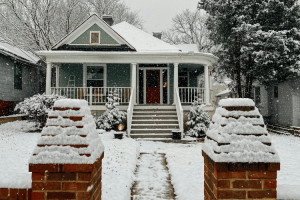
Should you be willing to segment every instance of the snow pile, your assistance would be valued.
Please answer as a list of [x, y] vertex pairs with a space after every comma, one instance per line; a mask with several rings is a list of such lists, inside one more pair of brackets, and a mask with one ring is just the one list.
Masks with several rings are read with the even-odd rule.
[[255, 102], [254, 104], [253, 100], [246, 98], [229, 98], [227, 99], [223, 99], [219, 101], [219, 106], [227, 107], [228, 105], [228, 107], [237, 106], [255, 106]]
[[[38, 145], [34, 150], [29, 162], [34, 164], [61, 163], [66, 163], [79, 164], [83, 163], [88, 164], [93, 164], [102, 154], [104, 150], [104, 147], [99, 136], [92, 116], [88, 104], [85, 100], [77, 100], [63, 99], [55, 102], [54, 107], [80, 108], [78, 111], [72, 110], [63, 111], [57, 110], [49, 112], [49, 115], [56, 118], [47, 119], [47, 127], [43, 127], [42, 135], [38, 140]], [[82, 116], [82, 120], [74, 122], [73, 120], [64, 117], [70, 117], [74, 113], [78, 114], [73, 116]], [[69, 146], [72, 145], [85, 145], [79, 148], [75, 146]], [[83, 126], [83, 128], [78, 128], [78, 126]]]
[[134, 182], [135, 172], [137, 162], [139, 155], [139, 143], [133, 139], [125, 137], [122, 140], [114, 139], [114, 134], [110, 132], [99, 135], [105, 147], [105, 155], [102, 162], [102, 199], [113, 200], [130, 199], [131, 195], [131, 188]]
[[[216, 162], [280, 162], [279, 156], [273, 144], [271, 144], [271, 139], [268, 133], [262, 117], [257, 108], [250, 111], [229, 111], [224, 108], [217, 108], [215, 114], [212, 119], [212, 123], [209, 128], [203, 147], [203, 151]], [[220, 101], [220, 105], [227, 107], [239, 106], [242, 107], [254, 106], [253, 100], [249, 99], [225, 99]]]

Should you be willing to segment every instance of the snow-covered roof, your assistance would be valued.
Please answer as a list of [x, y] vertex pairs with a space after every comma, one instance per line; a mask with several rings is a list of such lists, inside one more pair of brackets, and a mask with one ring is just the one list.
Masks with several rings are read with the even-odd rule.
[[216, 97], [219, 96], [223, 95], [224, 94], [228, 94], [232, 91], [229, 89], [227, 89], [215, 95]]
[[27, 61], [36, 64], [40, 59], [40, 58], [36, 56], [32, 53], [24, 50], [20, 48], [5, 42], [0, 42], [0, 52], [4, 54], [6, 54], [13, 57], [17, 57], [16, 56], [26, 60]]
[[112, 26], [112, 28], [134, 47], [138, 52], [178, 52], [181, 50], [180, 49], [161, 40], [133, 26], [126, 22], [122, 22], [120, 23]]
[[178, 48], [183, 51], [189, 52], [191, 51], [195, 52], [199, 52], [198, 48], [196, 44], [179, 44], [175, 45], [172, 45]]

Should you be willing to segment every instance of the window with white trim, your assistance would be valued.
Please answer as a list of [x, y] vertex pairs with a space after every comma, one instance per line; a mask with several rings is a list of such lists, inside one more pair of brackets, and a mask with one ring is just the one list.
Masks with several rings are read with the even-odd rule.
[[100, 31], [91, 31], [90, 34], [90, 44], [100, 44]]
[[260, 104], [261, 102], [260, 88], [259, 86], [257, 87], [253, 87], [252, 90], [251, 95], [251, 99], [253, 99], [256, 105]]
[[104, 87], [104, 66], [87, 66], [87, 87]]

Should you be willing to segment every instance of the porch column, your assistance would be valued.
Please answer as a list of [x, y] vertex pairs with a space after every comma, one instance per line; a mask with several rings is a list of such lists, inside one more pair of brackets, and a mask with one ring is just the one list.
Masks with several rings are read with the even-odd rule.
[[178, 87], [178, 67], [179, 63], [174, 63], [174, 95], [173, 93], [174, 98], [173, 100], [175, 103], [176, 95], [176, 90]]
[[205, 86], [205, 101], [206, 105], [210, 105], [210, 88], [209, 84], [210, 86], [209, 81], [209, 66], [207, 65], [204, 66]]
[[47, 66], [46, 75], [46, 94], [49, 95], [51, 94], [51, 67], [52, 63], [50, 62], [46, 62]]
[[55, 83], [57, 89], [59, 86], [59, 66], [56, 65], [56, 85]]
[[136, 103], [136, 93], [137, 87], [136, 89], [136, 84], [137, 76], [136, 78], [137, 74], [136, 71], [137, 67], [137, 63], [131, 63], [131, 88], [133, 89], [134, 86], [135, 93], [134, 91], [135, 95], [133, 98], [133, 102], [135, 106]]

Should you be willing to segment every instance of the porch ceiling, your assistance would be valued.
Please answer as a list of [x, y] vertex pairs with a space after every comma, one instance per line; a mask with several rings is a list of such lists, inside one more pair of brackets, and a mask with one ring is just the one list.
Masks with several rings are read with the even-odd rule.
[[212, 54], [204, 53], [198, 53], [190, 52], [186, 53], [170, 52], [94, 52], [72, 51], [38, 51], [38, 55], [46, 57], [46, 62], [61, 63], [190, 63], [206, 65], [211, 66], [217, 63], [218, 58]]

